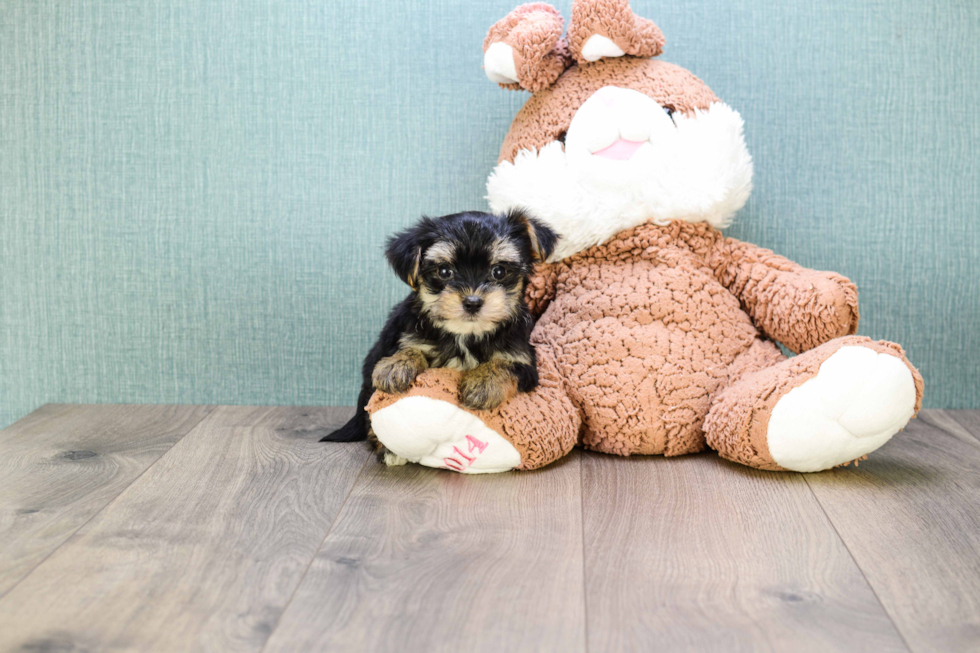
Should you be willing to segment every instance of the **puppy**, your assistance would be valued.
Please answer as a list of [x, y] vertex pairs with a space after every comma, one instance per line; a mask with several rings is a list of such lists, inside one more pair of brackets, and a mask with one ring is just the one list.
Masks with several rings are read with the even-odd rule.
[[472, 211], [434, 218], [425, 217], [415, 226], [388, 239], [386, 257], [397, 275], [412, 288], [411, 294], [393, 309], [378, 339], [364, 361], [362, 386], [355, 415], [347, 424], [320, 441], [349, 441], [370, 439], [382, 459], [392, 465], [406, 462], [385, 451], [370, 430], [370, 419], [365, 407], [375, 389], [394, 394], [407, 392], [418, 374], [429, 368], [445, 367], [461, 370], [460, 394], [463, 406], [480, 410], [492, 409], [517, 392], [531, 391], [538, 383], [535, 350], [528, 340], [534, 323], [524, 301], [525, 286], [535, 262], [544, 261], [553, 251], [559, 237], [550, 229], [518, 209], [502, 216]]

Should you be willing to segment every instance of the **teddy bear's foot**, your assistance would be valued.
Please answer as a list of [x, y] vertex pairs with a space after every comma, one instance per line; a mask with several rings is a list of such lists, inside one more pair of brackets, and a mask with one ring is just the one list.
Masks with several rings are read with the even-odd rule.
[[866, 338], [850, 337], [839, 339], [745, 378], [720, 394], [704, 424], [708, 443], [726, 457], [755, 467], [805, 472], [825, 470], [862, 457], [882, 446], [913, 417], [921, 400], [922, 382], [918, 373], [905, 358], [900, 346], [884, 342], [873, 342]]
[[390, 452], [400, 458], [427, 466], [452, 470], [470, 474], [502, 472], [511, 470], [521, 464], [521, 455], [514, 446], [475, 415], [449, 402], [420, 395], [414, 395], [402, 398], [372, 414], [371, 421], [375, 434]]
[[420, 375], [405, 395], [394, 395], [377, 391], [368, 403], [367, 409], [375, 435], [390, 452], [409, 461], [464, 473], [485, 473], [536, 469], [555, 461], [568, 454], [576, 443], [581, 423], [578, 412], [564, 391], [564, 383], [559, 375], [551, 347], [537, 343], [537, 355], [540, 384], [533, 392], [518, 394], [491, 410], [471, 410], [463, 408], [460, 393], [461, 374], [449, 369], [430, 369]]
[[849, 346], [840, 348], [822, 364], [817, 375], [789, 392], [777, 402], [768, 423], [767, 440], [770, 454], [775, 462], [786, 469], [805, 472], [820, 471], [860, 458], [879, 448], [907, 424], [915, 412], [916, 394], [914, 379], [909, 369], [900, 358], [859, 346]]

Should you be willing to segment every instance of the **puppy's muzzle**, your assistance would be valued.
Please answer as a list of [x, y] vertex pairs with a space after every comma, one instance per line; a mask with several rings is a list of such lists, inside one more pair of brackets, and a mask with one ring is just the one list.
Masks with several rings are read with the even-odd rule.
[[472, 315], [478, 313], [485, 303], [482, 297], [475, 295], [469, 295], [464, 297], [461, 303], [463, 308], [467, 313]]

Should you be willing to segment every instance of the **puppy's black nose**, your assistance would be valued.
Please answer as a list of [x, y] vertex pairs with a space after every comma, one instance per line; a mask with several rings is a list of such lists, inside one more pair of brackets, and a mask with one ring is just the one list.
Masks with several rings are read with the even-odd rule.
[[483, 299], [481, 297], [474, 295], [468, 295], [462, 301], [462, 306], [468, 313], [475, 314], [481, 309], [484, 303]]

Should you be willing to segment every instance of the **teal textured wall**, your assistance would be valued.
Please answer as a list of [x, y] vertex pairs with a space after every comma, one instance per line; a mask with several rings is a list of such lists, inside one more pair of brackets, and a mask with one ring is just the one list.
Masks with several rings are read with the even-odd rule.
[[[328, 0], [11, 0], [0, 3], [0, 427], [46, 402], [190, 402], [310, 404], [353, 404], [359, 363], [391, 304], [406, 291], [382, 264], [383, 236], [421, 215], [484, 207], [484, 183], [509, 122], [526, 95], [500, 90], [483, 76], [481, 43], [487, 28], [516, 4], [516, 0], [435, 0], [431, 2]], [[861, 289], [861, 333], [902, 343], [926, 377], [926, 406], [980, 408], [980, 4], [974, 0], [839, 0], [772, 2], [765, 0], [633, 0], [636, 11], [659, 22], [668, 39], [665, 58], [689, 68], [743, 114], [757, 171], [755, 194], [728, 234], [770, 247], [807, 266], [841, 271]], [[568, 16], [568, 0], [555, 3]]]

